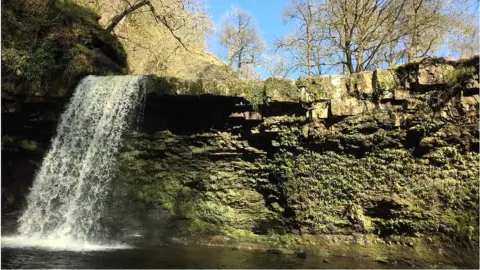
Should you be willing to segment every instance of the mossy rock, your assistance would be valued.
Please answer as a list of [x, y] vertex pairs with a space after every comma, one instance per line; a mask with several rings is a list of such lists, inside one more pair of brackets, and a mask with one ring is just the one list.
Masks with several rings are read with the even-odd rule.
[[303, 101], [316, 101], [327, 100], [340, 99], [347, 95], [347, 77], [339, 75], [327, 75], [323, 76], [301, 77], [296, 81], [296, 85], [300, 90], [305, 89], [305, 90], [309, 97], [301, 97]]
[[267, 97], [274, 101], [298, 101], [300, 97], [300, 93], [295, 85], [295, 81], [289, 79], [277, 78], [267, 78], [264, 83]]
[[70, 97], [75, 86], [82, 77], [89, 74], [105, 75], [110, 74], [121, 74], [127, 72], [126, 54], [118, 40], [112, 35], [105, 32], [98, 22], [99, 16], [90, 9], [80, 6], [70, 1], [45, 1], [22, 0], [14, 2], [8, 1], [2, 5], [2, 14], [4, 19], [2, 25], [2, 60], [3, 66], [2, 73], [4, 90], [1, 95], [52, 96]]

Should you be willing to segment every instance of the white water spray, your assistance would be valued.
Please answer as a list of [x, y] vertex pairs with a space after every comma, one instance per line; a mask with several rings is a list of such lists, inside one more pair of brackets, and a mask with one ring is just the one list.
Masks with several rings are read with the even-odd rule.
[[27, 201], [27, 208], [19, 220], [19, 236], [2, 238], [2, 244], [6, 243], [10, 246], [32, 245], [53, 248], [77, 249], [75, 247], [96, 249], [100, 247], [98, 241], [104, 237], [101, 219], [104, 214], [106, 196], [108, 195], [108, 185], [115, 168], [115, 157], [121, 141], [121, 137], [134, 123], [136, 115], [145, 95], [145, 79], [141, 76], [110, 76], [104, 77], [88, 76], [80, 82], [66, 110], [63, 114], [56, 135], [37, 175]]

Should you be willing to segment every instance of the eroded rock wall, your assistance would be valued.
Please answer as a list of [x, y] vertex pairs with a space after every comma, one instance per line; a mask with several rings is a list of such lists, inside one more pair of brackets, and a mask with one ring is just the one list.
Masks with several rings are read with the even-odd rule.
[[[475, 248], [478, 242], [478, 166], [480, 159], [478, 152], [478, 60], [469, 62], [432, 62], [436, 70], [447, 70], [440, 81], [431, 78], [441, 77], [429, 65], [420, 64], [384, 71], [346, 76], [330, 76], [298, 79], [296, 87], [291, 82], [280, 84], [286, 87], [292, 87], [290, 91], [278, 90], [294, 98], [268, 96], [269, 88], [264, 86], [264, 102], [258, 102], [255, 111], [247, 98], [222, 95], [188, 95], [188, 91], [175, 96], [175, 87], [154, 88], [147, 99], [144, 121], [139, 132], [130, 135], [119, 158], [121, 166], [115, 186], [128, 204], [136, 207], [128, 210], [138, 221], [140, 216], [155, 226], [145, 229], [145, 233], [155, 236], [148, 239], [197, 239], [201, 242], [256, 243], [285, 247], [310, 245], [316, 241], [337, 241], [344, 236], [359, 235], [354, 242], [369, 243], [394, 243], [412, 247], [429, 242]], [[430, 73], [428, 80], [424, 78], [427, 66]], [[314, 240], [309, 237], [328, 237]]]

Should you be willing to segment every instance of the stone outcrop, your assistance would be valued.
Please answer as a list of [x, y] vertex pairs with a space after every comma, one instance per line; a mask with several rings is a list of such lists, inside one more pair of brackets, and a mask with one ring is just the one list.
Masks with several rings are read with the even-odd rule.
[[[257, 104], [265, 104], [272, 101], [287, 102], [300, 102], [309, 109], [306, 115], [316, 121], [330, 117], [359, 115], [371, 113], [375, 110], [382, 110], [392, 107], [384, 104], [393, 104], [397, 106], [412, 106], [416, 101], [412, 94], [439, 90], [456, 88], [454, 95], [470, 96], [478, 94], [478, 57], [470, 59], [457, 61], [440, 59], [425, 59], [416, 63], [411, 63], [383, 70], [368, 71], [350, 75], [328, 75], [312, 77], [302, 77], [295, 81], [287, 79], [275, 78], [270, 78], [264, 81], [245, 81], [233, 79], [203, 79], [190, 81], [174, 78], [162, 78], [152, 77], [153, 84], [151, 92], [160, 95], [169, 94], [192, 95], [212, 94], [212, 95], [245, 97], [250, 103], [254, 98]], [[455, 85], [462, 82], [464, 85]]]

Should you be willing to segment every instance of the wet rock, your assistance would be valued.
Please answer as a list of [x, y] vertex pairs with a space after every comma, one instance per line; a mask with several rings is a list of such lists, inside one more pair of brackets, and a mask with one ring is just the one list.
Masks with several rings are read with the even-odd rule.
[[267, 249], [267, 251], [266, 252], [270, 254], [280, 255], [283, 254], [293, 254], [293, 252], [289, 250], [280, 248], [274, 248], [272, 249]]

